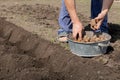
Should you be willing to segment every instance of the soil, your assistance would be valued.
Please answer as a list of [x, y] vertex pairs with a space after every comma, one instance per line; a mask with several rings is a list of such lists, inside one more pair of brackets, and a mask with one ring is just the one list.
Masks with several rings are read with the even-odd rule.
[[[43, 37], [32, 33], [27, 31], [20, 27], [20, 25], [16, 25], [7, 20], [11, 18], [15, 19], [12, 17], [3, 15], [5, 16], [0, 18], [0, 80], [120, 80], [120, 53], [120, 44], [120, 25], [111, 23], [109, 24], [110, 28], [110, 33], [112, 36], [111, 42], [111, 46], [108, 47], [108, 50], [106, 54], [101, 56], [90, 58], [85, 58], [77, 56], [73, 54], [68, 50], [66, 50], [58, 44], [55, 44], [47, 40], [43, 39]], [[51, 29], [50, 25], [51, 26], [53, 26], [52, 29], [53, 31], [57, 30], [56, 25], [58, 25], [57, 22], [58, 13], [59, 9], [49, 5], [50, 6], [35, 4], [37, 5], [17, 5], [10, 7], [5, 7], [7, 8], [0, 10], [7, 14], [8, 16], [8, 13], [14, 15], [29, 15], [29, 19], [27, 18], [25, 22], [37, 22], [35, 23], [44, 26], [43, 28], [40, 25], [41, 31], [47, 28], [47, 30]], [[85, 18], [79, 14], [79, 16], [84, 19], [83, 20], [84, 24], [87, 24], [86, 18]], [[49, 35], [46, 36], [49, 37]]]
[[54, 44], [41, 38], [40, 38], [36, 35], [32, 34], [17, 26], [11, 23], [4, 20], [5, 19], [0, 19], [0, 35], [1, 33], [0, 40], [0, 80], [119, 80], [120, 78], [120, 58], [119, 51], [113, 51], [112, 54], [108, 54], [100, 57], [90, 58], [82, 58], [77, 56], [66, 50], [62, 47], [56, 44]]

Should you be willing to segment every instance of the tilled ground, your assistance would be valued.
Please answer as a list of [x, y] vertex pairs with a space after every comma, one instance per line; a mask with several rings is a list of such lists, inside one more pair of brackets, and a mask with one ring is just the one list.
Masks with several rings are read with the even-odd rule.
[[[3, 5], [2, 4], [0, 10], [1, 14], [0, 15], [3, 17], [7, 18], [7, 21], [9, 21], [15, 24], [20, 26], [25, 29], [33, 33], [37, 33], [38, 34], [43, 38], [51, 41], [51, 40], [53, 41], [56, 37], [57, 31], [59, 27], [58, 24], [59, 9], [58, 7], [54, 7], [50, 5], [38, 4], [26, 5], [28, 4], [15, 4], [11, 6]], [[88, 19], [85, 18], [84, 20], [84, 16], [80, 14], [79, 13], [79, 17], [81, 17], [81, 18], [84, 23], [85, 26], [88, 21]], [[54, 35], [53, 33], [54, 31]]]
[[0, 19], [0, 76], [0, 80], [119, 80], [120, 78], [120, 58], [119, 51], [113, 51], [112, 54], [105, 55], [100, 57], [92, 58], [83, 58], [76, 56], [72, 54], [68, 51], [56, 44], [54, 44], [50, 42], [40, 38], [36, 35], [32, 34], [17, 26], [2, 19]]
[[[38, 25], [39, 23], [40, 31], [43, 32], [46, 28], [48, 32], [52, 27], [52, 30], [50, 34], [54, 35], [52, 31], [53, 31], [57, 30], [56, 25], [57, 25], [58, 9], [51, 6], [41, 5], [37, 4], [35, 5], [17, 5], [10, 7], [4, 8], [5, 4], [1, 10], [3, 13], [0, 15], [4, 15], [4, 18], [0, 18], [0, 80], [120, 80], [120, 44], [120, 40], [119, 42], [120, 36], [120, 25], [114, 24], [110, 24], [110, 32], [112, 36], [111, 45], [111, 46], [113, 46], [108, 48], [108, 54], [93, 58], [84, 58], [74, 55], [70, 52], [57, 44], [54, 44], [41, 38], [39, 36], [26, 31], [18, 26], [7, 21], [6, 22], [5, 19], [6, 17], [6, 20], [9, 18], [13, 19], [17, 18], [17, 16], [21, 16], [26, 18], [25, 19], [21, 18], [24, 23], [28, 22], [32, 23], [33, 22]], [[78, 15], [83, 19], [85, 25], [88, 21], [83, 17], [81, 17], [81, 14]], [[41, 37], [43, 35], [45, 38], [45, 34], [44, 35], [41, 32]], [[54, 38], [57, 36], [50, 36]], [[46, 35], [48, 38], [49, 36], [50, 35]], [[12, 16], [12, 15], [16, 15], [16, 16]]]

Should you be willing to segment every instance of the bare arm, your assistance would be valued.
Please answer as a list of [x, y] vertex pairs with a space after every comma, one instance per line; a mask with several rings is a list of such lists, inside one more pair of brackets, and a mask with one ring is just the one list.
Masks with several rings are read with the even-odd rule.
[[102, 11], [104, 14], [108, 14], [107, 13], [111, 7], [114, 0], [103, 0], [103, 4]]
[[79, 37], [82, 38], [82, 32], [83, 26], [77, 15], [76, 8], [75, 0], [65, 0], [65, 4], [66, 6], [72, 21], [73, 25], [73, 36], [75, 39], [78, 33], [79, 35]]
[[95, 28], [95, 29], [99, 29], [99, 28], [101, 25], [104, 19], [104, 18], [107, 14], [112, 5], [114, 0], [103, 0], [103, 4], [101, 13], [94, 19], [99, 20], [99, 22], [98, 22], [96, 27]]
[[77, 17], [76, 7], [75, 0], [65, 0], [65, 4], [69, 13], [73, 23], [79, 22], [78, 15]]

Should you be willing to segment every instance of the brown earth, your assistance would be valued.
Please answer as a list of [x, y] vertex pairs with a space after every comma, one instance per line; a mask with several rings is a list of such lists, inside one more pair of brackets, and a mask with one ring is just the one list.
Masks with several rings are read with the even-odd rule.
[[[53, 31], [57, 30], [56, 26], [57, 25], [57, 20], [59, 8], [54, 8], [53, 6], [43, 5], [35, 4], [37, 5], [14, 5], [16, 6], [2, 8], [1, 11], [3, 12], [4, 18], [0, 18], [0, 80], [120, 80], [120, 48], [120, 40], [120, 25], [116, 24], [109, 24], [110, 28], [110, 33], [112, 36], [111, 45], [108, 49], [108, 52], [104, 55], [92, 58], [85, 58], [79, 57], [73, 54], [68, 50], [66, 50], [58, 44], [50, 43], [52, 42], [43, 39], [42, 36], [43, 35], [45, 38], [45, 34], [41, 34], [40, 36], [33, 34], [14, 24], [7, 21], [6, 20], [10, 19], [14, 19], [16, 18], [10, 15], [8, 16], [4, 16], [9, 14], [7, 13], [14, 15], [19, 16], [17, 15], [24, 16], [28, 16], [29, 14], [29, 18], [25, 19], [25, 22], [35, 22], [35, 24], [45, 26], [43, 27], [40, 26], [41, 32], [45, 32], [41, 30], [48, 29], [48, 30], [52, 28]], [[85, 25], [88, 23], [87, 19], [79, 14], [79, 18], [80, 16]], [[53, 38], [57, 37], [52, 33], [55, 36]], [[47, 37], [49, 37], [48, 34]]]
[[[0, 10], [1, 14], [0, 15], [3, 17], [7, 18], [6, 20], [11, 22], [17, 25], [22, 26], [22, 28], [23, 28], [33, 33], [36, 33], [40, 35], [41, 37], [51, 41], [52, 40], [53, 42], [56, 37], [57, 31], [59, 27], [58, 24], [59, 9], [58, 7], [54, 7], [50, 5], [38, 4], [26, 5], [28, 4], [14, 4], [16, 5], [9, 6], [5, 5], [1, 5], [1, 9]], [[85, 18], [83, 15], [79, 14], [80, 19], [81, 18], [84, 23], [85, 26], [89, 20], [90, 19]], [[52, 33], [54, 32], [55, 34]]]
[[36, 35], [32, 34], [17, 26], [4, 20], [2, 17], [0, 20], [0, 80], [119, 80], [120, 78], [120, 58], [119, 51], [114, 51], [110, 54], [105, 55], [103, 56], [92, 58], [83, 58], [76, 56], [72, 54], [67, 50], [66, 50], [58, 45], [45, 40], [40, 38]]

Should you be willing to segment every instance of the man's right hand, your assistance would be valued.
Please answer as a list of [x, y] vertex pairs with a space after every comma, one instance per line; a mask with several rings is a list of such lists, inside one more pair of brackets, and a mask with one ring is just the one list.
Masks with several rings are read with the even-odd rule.
[[73, 23], [73, 32], [72, 30], [73, 34], [73, 38], [76, 40], [77, 39], [77, 35], [79, 35], [78, 39], [79, 38], [81, 41], [82, 37], [82, 32], [84, 28], [81, 22], [77, 22], [79, 23]]
[[80, 20], [79, 21], [79, 17], [77, 15], [75, 3], [75, 0], [64, 0], [65, 2], [65, 4], [70, 15], [72, 23], [73, 23], [73, 29], [72, 30], [73, 34], [73, 38], [76, 39], [77, 37], [77, 33], [79, 35], [79, 39], [82, 39], [82, 36], [83, 26]]

